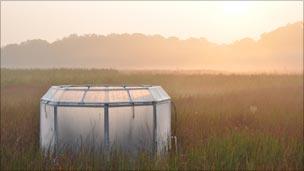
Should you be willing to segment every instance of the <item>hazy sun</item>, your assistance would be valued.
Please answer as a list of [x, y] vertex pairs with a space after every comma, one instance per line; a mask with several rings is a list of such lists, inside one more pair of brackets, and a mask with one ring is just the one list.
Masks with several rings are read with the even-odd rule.
[[249, 4], [247, 2], [235, 1], [233, 2], [223, 2], [222, 7], [223, 12], [227, 14], [238, 15], [239, 15], [243, 14], [247, 12], [249, 8]]

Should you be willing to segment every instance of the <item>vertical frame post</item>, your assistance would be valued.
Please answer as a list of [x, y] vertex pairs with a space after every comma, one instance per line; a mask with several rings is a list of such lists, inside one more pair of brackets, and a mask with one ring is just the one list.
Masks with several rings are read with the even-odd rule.
[[106, 104], [104, 106], [104, 143], [106, 150], [109, 150], [109, 108], [108, 110], [109, 106], [110, 105]]
[[42, 144], [42, 131], [41, 126], [42, 128], [41, 122], [42, 124], [42, 118], [41, 113], [42, 115], [42, 109], [43, 105], [46, 105], [44, 104], [40, 101], [40, 113], [39, 118], [40, 116], [39, 121], [39, 143], [40, 149], [43, 149]]
[[134, 104], [131, 96], [130, 93], [129, 89], [126, 89], [125, 85], [124, 88], [127, 92], [129, 98], [129, 102], [131, 102], [132, 106], [132, 117], [134, 120], [135, 116]]
[[55, 139], [54, 146], [54, 151], [56, 155], [58, 148], [58, 122], [57, 111], [57, 107], [58, 109], [57, 105], [54, 105], [54, 129], [55, 137], [54, 135]]
[[157, 151], [157, 117], [156, 113], [157, 107], [156, 109], [157, 105], [156, 107], [156, 102], [151, 103], [153, 104], [153, 144], [152, 151], [153, 149], [153, 154], [156, 155]]

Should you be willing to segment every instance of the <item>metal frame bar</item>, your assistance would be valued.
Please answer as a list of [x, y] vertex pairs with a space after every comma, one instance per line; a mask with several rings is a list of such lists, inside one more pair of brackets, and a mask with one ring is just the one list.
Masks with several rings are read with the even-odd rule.
[[[40, 124], [39, 122], [39, 133], [40, 133], [39, 137], [39, 141], [40, 149], [42, 148], [42, 133], [41, 135], [42, 129], [42, 124], [41, 126], [42, 120], [42, 115], [41, 117], [42, 111], [42, 107], [43, 107], [40, 102], [40, 113], [39, 118], [40, 116], [39, 120]], [[47, 104], [43, 104], [45, 108], [46, 105]], [[46, 113], [46, 110], [45, 111]]]
[[[77, 89], [73, 88], [75, 89], [71, 88], [65, 89], [65, 91], [83, 91], [87, 90], [92, 91], [114, 91], [129, 90], [146, 90], [150, 88], [148, 87], [140, 87], [136, 88], [135, 87], [131, 88], [111, 88], [103, 89], [105, 88], [97, 89], [87, 89], [89, 88], [83, 89]], [[63, 89], [61, 88], [56, 88], [59, 89]]]
[[[81, 91], [89, 89], [91, 91], [103, 91], [120, 90], [132, 90], [149, 89], [149, 88], [154, 86], [150, 85], [121, 85], [119, 86], [103, 84], [105, 85], [92, 85], [88, 84], [90, 85], [66, 85], [56, 86], [52, 86], [52, 88], [57, 89], [63, 89], [69, 91], [69, 90], [76, 91], [80, 90]], [[104, 87], [100, 89], [90, 89], [90, 87]], [[86, 87], [84, 88], [79, 88], [80, 87]], [[74, 88], [77, 87], [79, 87], [78, 88]], [[108, 88], [111, 87], [113, 88]]]
[[155, 154], [157, 153], [157, 113], [156, 115], [157, 111], [156, 112], [157, 108], [155, 101], [154, 103], [153, 101], [153, 145], [152, 150], [154, 155]]
[[57, 153], [59, 140], [58, 133], [58, 121], [57, 112], [58, 114], [57, 110], [58, 106], [54, 106], [54, 131], [55, 137], [54, 135], [55, 139], [54, 146], [54, 150], [55, 154]]
[[138, 106], [149, 105], [153, 105], [153, 103], [164, 103], [169, 101], [172, 99], [167, 99], [159, 101], [155, 101], [137, 102], [122, 102], [104, 103], [87, 103], [69, 102], [59, 102], [44, 100], [42, 98], [41, 103], [42, 103], [54, 106], [72, 107], [103, 107], [106, 105], [108, 105], [110, 107], [116, 107], [133, 106]]
[[77, 85], [64, 85], [54, 86], [52, 87], [61, 88], [77, 87], [127, 87], [125, 88], [133, 87], [131, 88], [138, 87], [138, 88], [143, 87], [144, 89], [144, 87], [148, 88], [149, 87], [153, 87], [153, 85], [137, 84], [127, 84], [129, 85], [123, 84], [119, 85], [107, 84], [79, 84]]
[[81, 100], [81, 103], [84, 103], [84, 100], [87, 93], [89, 89], [89, 86], [88, 89], [85, 90]]
[[109, 106], [107, 105], [105, 105], [104, 110], [104, 143], [106, 150], [109, 150], [110, 141], [109, 136]]
[[132, 108], [132, 118], [134, 119], [135, 118], [135, 114], [134, 103], [131, 96], [129, 89], [126, 90], [129, 98], [129, 100], [132, 105], [131, 104]]

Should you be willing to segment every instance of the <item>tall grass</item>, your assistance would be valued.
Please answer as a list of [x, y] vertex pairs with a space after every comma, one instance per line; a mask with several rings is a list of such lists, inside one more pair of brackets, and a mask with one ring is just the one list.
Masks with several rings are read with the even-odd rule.
[[[218, 170], [227, 169], [264, 169], [303, 170], [304, 154], [303, 147], [303, 75], [228, 75], [196, 74], [188, 75], [184, 74], [138, 73], [130, 74], [113, 70], [54, 69], [50, 70], [19, 70], [1, 69], [1, 170], [16, 169], [67, 169], [71, 170], [80, 169], [94, 170], [99, 169], [109, 170], [136, 169], [168, 169], [172, 170], [183, 169], [214, 169]], [[39, 148], [39, 100], [51, 85], [64, 84], [105, 84], [154, 84], [163, 86], [172, 98], [176, 105], [178, 114], [177, 124], [178, 148], [179, 154], [172, 153], [167, 156], [156, 159], [144, 154], [133, 160], [120, 153], [112, 153], [109, 159], [99, 154], [82, 151], [77, 154], [63, 154], [55, 158], [43, 157]]]

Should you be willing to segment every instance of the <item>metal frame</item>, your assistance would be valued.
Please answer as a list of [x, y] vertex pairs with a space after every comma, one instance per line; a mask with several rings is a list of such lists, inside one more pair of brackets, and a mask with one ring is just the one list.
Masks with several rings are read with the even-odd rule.
[[[51, 86], [57, 89], [53, 95], [54, 97], [58, 90], [71, 91], [84, 91], [83, 95], [80, 102], [55, 101], [51, 98], [47, 98], [41, 97], [41, 104], [49, 105], [54, 107], [54, 131], [55, 137], [54, 152], [56, 153], [57, 148], [59, 143], [58, 126], [58, 107], [99, 107], [104, 108], [104, 144], [107, 152], [109, 149], [110, 141], [109, 134], [110, 136], [109, 123], [109, 107], [122, 107], [133, 106], [133, 116], [134, 114], [134, 106], [153, 106], [153, 141], [152, 150], [153, 154], [157, 154], [157, 104], [165, 103], [171, 100], [170, 97], [160, 100], [156, 100], [151, 93], [151, 96], [155, 99], [150, 101], [144, 100], [146, 101], [133, 101], [129, 90], [148, 90], [152, 87], [159, 87], [157, 86], [152, 86], [148, 85], [136, 86], [128, 87], [124, 85], [122, 86], [116, 86], [120, 88], [109, 88], [109, 85], [101, 86], [101, 89], [90, 89], [90, 87], [98, 87], [100, 86], [84, 85], [80, 85], [76, 86], [72, 85], [65, 85], [61, 86]], [[129, 100], [128, 102], [109, 102], [108, 92], [106, 93], [105, 102], [96, 102], [92, 103], [88, 102], [84, 102], [85, 97], [88, 91], [120, 91], [122, 90], [126, 90], [128, 94]], [[73, 87], [88, 87], [81, 89]], [[110, 87], [116, 87], [115, 85]]]
[[156, 154], [157, 152], [157, 112], [156, 103], [153, 103], [153, 140], [152, 138], [153, 142], [152, 149], [153, 154]]
[[54, 144], [55, 142], [54, 147], [54, 151], [56, 155], [57, 151], [59, 142], [58, 136], [59, 138], [58, 131], [58, 119], [57, 114], [58, 114], [57, 110], [57, 106], [54, 106], [54, 132], [55, 136], [54, 137], [55, 141]]
[[108, 105], [105, 105], [104, 110], [104, 144], [107, 151], [109, 150], [110, 139], [109, 136], [110, 135], [109, 132], [109, 109]]

